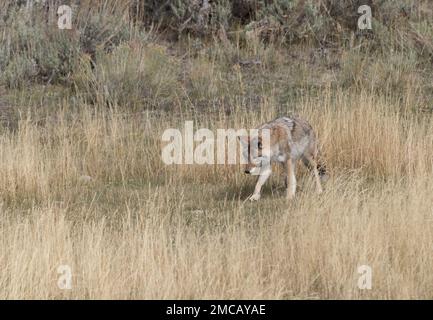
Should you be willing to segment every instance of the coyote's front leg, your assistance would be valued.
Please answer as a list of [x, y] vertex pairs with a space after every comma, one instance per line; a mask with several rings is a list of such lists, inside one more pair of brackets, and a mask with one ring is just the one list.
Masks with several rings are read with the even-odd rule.
[[296, 189], [296, 184], [295, 165], [295, 161], [291, 159], [288, 159], [285, 168], [287, 169], [286, 184], [287, 199], [292, 199], [295, 197]]
[[268, 168], [264, 170], [260, 173], [260, 174], [257, 181], [253, 195], [249, 198], [249, 200], [254, 201], [256, 201], [260, 199], [261, 195], [261, 189], [264, 184], [267, 180], [271, 174], [271, 170], [272, 169]]

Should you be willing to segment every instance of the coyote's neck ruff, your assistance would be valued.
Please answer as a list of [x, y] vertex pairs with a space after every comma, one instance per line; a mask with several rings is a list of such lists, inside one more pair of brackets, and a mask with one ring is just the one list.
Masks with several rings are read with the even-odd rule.
[[[295, 196], [296, 188], [296, 178], [295, 174], [296, 162], [300, 159], [314, 174], [318, 192], [322, 192], [321, 182], [326, 176], [326, 167], [317, 161], [319, 151], [315, 134], [312, 128], [308, 122], [296, 116], [291, 117], [281, 117], [264, 124], [257, 128], [259, 134], [255, 137], [243, 136], [239, 138], [242, 144], [244, 156], [249, 161], [245, 169], [245, 173], [259, 175], [257, 183], [253, 194], [249, 200], [259, 200], [262, 187], [271, 174], [271, 163], [276, 162], [283, 165], [285, 174], [285, 182], [287, 190], [287, 197], [290, 199]], [[264, 137], [266, 132], [266, 140]]]

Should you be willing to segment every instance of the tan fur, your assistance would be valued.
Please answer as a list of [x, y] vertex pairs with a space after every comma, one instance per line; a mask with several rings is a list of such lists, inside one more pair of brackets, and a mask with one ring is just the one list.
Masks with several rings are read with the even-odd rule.
[[[257, 145], [259, 150], [257, 160], [264, 154], [270, 155], [270, 163], [277, 162], [283, 166], [286, 174], [286, 178], [287, 198], [291, 199], [295, 196], [296, 190], [296, 178], [295, 174], [296, 168], [296, 163], [300, 158], [306, 166], [313, 172], [315, 179], [317, 190], [320, 194], [322, 191], [321, 181], [326, 175], [324, 166], [317, 163], [318, 152], [318, 143], [314, 132], [310, 124], [305, 120], [297, 116], [292, 117], [281, 117], [264, 124], [258, 128], [259, 132]], [[254, 193], [249, 199], [256, 200], [260, 199], [261, 188], [271, 174], [269, 165], [264, 168], [260, 160], [258, 166], [256, 161], [249, 156], [249, 162], [246, 166], [246, 173], [258, 172], [260, 169], [260, 175], [257, 182]], [[267, 128], [270, 132], [270, 141], [269, 150], [262, 149], [262, 137], [261, 131]], [[248, 137], [247, 144], [249, 151], [252, 146], [252, 141]]]

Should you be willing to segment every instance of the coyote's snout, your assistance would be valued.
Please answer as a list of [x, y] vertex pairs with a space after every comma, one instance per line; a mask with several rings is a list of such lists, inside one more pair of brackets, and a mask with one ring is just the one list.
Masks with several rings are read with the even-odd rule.
[[296, 163], [300, 158], [305, 166], [314, 173], [318, 193], [322, 193], [322, 188], [321, 181], [325, 180], [327, 176], [325, 166], [318, 161], [318, 146], [314, 131], [308, 122], [296, 116], [294, 117], [282, 117], [264, 124], [257, 129], [258, 135], [254, 137], [246, 136], [239, 137], [243, 148], [243, 153], [248, 162], [245, 167], [245, 173], [250, 174], [259, 175], [257, 183], [253, 194], [249, 200], [260, 200], [261, 188], [271, 174], [271, 164], [275, 162], [282, 164], [285, 175], [285, 183], [287, 190], [287, 197], [290, 199], [294, 197], [296, 192], [296, 178], [295, 173]]

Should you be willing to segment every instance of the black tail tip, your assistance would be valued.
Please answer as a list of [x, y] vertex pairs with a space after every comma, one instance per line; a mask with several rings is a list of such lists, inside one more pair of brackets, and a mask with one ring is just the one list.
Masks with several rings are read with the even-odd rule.
[[319, 175], [325, 175], [327, 174], [327, 170], [325, 165], [323, 164], [319, 164], [318, 163], [317, 168]]
[[321, 182], [324, 183], [326, 183], [329, 179], [329, 175], [327, 173], [327, 169], [325, 165], [323, 164], [319, 164], [317, 167], [317, 168]]

